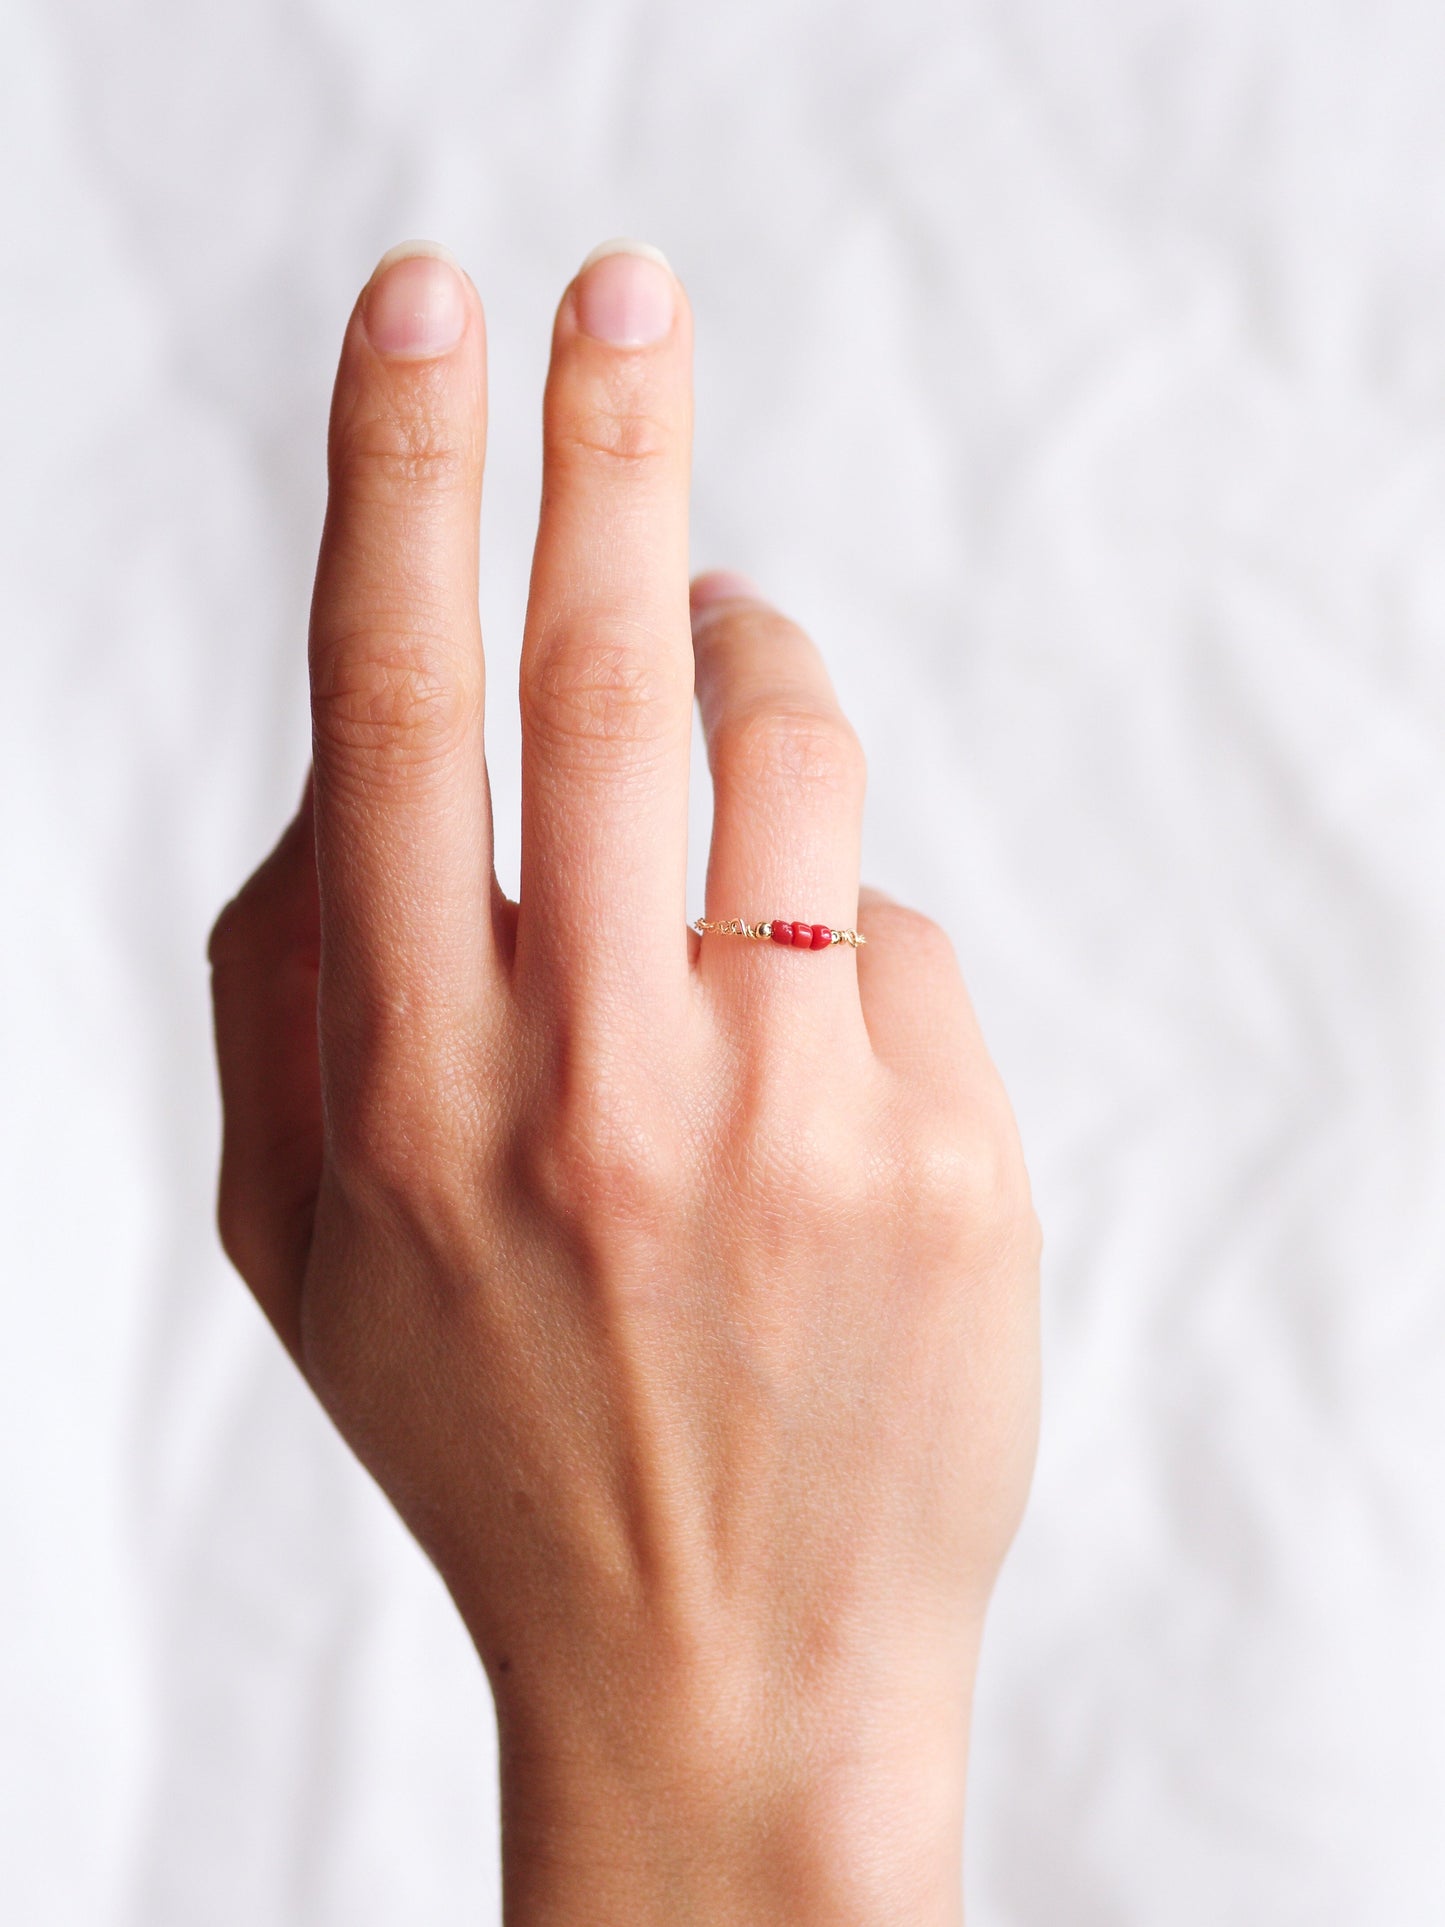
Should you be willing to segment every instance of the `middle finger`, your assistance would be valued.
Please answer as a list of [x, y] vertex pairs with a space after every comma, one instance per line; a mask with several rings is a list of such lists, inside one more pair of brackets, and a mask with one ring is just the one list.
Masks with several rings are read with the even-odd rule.
[[688, 608], [688, 483], [691, 433], [690, 322], [682, 289], [660, 255], [614, 244], [585, 263], [558, 310], [545, 402], [543, 497], [522, 655], [523, 821], [517, 968], [582, 988], [600, 972], [612, 997], [629, 985], [651, 1002], [670, 978], [679, 997], [686, 982], [686, 831], [693, 664]]

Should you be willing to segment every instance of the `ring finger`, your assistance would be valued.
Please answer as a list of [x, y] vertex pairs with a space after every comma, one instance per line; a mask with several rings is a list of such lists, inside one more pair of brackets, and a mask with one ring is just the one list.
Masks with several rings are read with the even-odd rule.
[[[858, 737], [842, 713], [820, 653], [809, 638], [740, 577], [703, 576], [693, 585], [693, 629], [698, 697], [714, 789], [714, 816], [706, 894], [708, 920], [797, 923], [847, 930], [856, 922], [865, 764]], [[762, 946], [727, 937], [703, 938], [702, 970], [764, 985], [773, 1007], [780, 996], [790, 1014], [804, 1007], [831, 1023], [842, 1009], [858, 1010], [856, 963], [850, 946], [836, 944], [823, 954], [797, 955], [798, 946], [767, 945], [768, 957], [754, 955]]]

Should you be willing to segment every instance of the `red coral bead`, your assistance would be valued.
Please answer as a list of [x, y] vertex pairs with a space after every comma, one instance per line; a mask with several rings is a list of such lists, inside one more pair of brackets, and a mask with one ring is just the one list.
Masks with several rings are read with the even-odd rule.
[[816, 951], [830, 945], [832, 940], [831, 928], [823, 925], [813, 925], [811, 931], [811, 948]]
[[774, 918], [771, 923], [770, 935], [772, 941], [781, 945], [791, 945], [794, 940], [794, 925]]

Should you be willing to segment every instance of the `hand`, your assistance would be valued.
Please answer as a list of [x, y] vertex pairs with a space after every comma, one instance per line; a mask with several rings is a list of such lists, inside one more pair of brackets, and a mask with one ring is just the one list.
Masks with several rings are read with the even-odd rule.
[[[545, 481], [522, 655], [523, 813], [520, 903], [502, 896], [492, 870], [476, 570], [486, 402], [483, 312], [472, 284], [436, 250], [387, 256], [357, 303], [343, 346], [330, 430], [330, 495], [310, 627], [315, 771], [297, 821], [216, 924], [211, 950], [225, 1129], [219, 1217], [226, 1247], [317, 1395], [442, 1572], [488, 1671], [500, 1726], [507, 1919], [512, 1923], [953, 1922], [959, 1918], [963, 1772], [971, 1689], [986, 1600], [1026, 1498], [1035, 1438], [1037, 1230], [1012, 1118], [945, 938], [925, 917], [857, 887], [864, 762], [809, 638], [735, 577], [687, 581], [691, 323], [683, 291], [659, 256], [616, 250], [587, 266], [560, 302], [545, 401]], [[866, 935], [816, 952], [686, 930], [684, 839], [694, 678], [716, 794], [706, 916], [804, 918]]]

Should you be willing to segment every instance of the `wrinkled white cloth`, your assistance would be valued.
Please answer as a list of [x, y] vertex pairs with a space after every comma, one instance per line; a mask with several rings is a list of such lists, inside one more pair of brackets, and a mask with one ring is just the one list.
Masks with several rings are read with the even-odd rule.
[[[439, 1583], [318, 1414], [215, 1247], [209, 1206], [217, 1139], [202, 951], [211, 916], [291, 812], [305, 766], [302, 631], [322, 503], [322, 436], [331, 368], [349, 303], [381, 248], [412, 232], [445, 238], [471, 268], [490, 310], [493, 413], [483, 577], [502, 879], [516, 877], [517, 733], [510, 688], [537, 493], [539, 393], [553, 301], [596, 239], [633, 231], [667, 248], [691, 288], [698, 330], [696, 563], [748, 569], [820, 637], [872, 758], [867, 877], [932, 910], [952, 930], [1023, 1125], [1046, 1231], [1047, 1409], [1035, 1497], [990, 1620], [973, 1753], [968, 1872], [971, 1927], [1438, 1927], [1445, 1918], [1445, 1396], [1445, 224], [1445, 15], [1429, 0], [991, 0], [741, 0], [727, 7], [438, 0], [11, 0], [0, 17], [3, 958], [3, 1339], [0, 1374], [0, 1914], [27, 1927], [454, 1927], [497, 1918], [494, 1763], [485, 1685]], [[702, 789], [691, 910], [701, 909]]]

